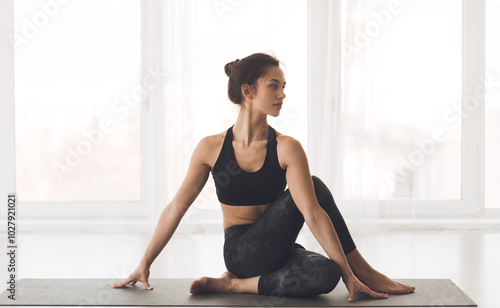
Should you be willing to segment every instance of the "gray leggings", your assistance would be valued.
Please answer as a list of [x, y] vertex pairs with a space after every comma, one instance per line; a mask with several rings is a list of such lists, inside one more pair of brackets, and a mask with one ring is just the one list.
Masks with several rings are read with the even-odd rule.
[[[306, 250], [303, 246], [295, 242], [304, 222], [304, 217], [296, 206], [288, 189], [287, 189], [271, 204], [255, 223], [233, 226], [225, 229], [224, 258], [227, 269], [240, 278], [247, 278], [261, 275], [258, 284], [258, 294], [291, 297], [307, 297], [331, 292], [339, 282], [341, 275], [340, 269], [334, 261], [318, 253]], [[343, 250], [346, 255], [353, 251], [356, 247], [354, 242], [327, 186], [317, 177], [312, 175], [317, 200], [331, 219], [342, 246]]]

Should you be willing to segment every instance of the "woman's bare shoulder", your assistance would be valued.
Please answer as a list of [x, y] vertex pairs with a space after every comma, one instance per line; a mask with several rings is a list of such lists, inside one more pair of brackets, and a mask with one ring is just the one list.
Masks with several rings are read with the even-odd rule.
[[285, 169], [287, 168], [290, 155], [293, 155], [295, 151], [303, 150], [301, 145], [299, 141], [291, 136], [285, 135], [280, 133], [276, 130], [277, 149], [278, 159], [282, 168]]
[[300, 142], [291, 136], [285, 135], [277, 131], [276, 132], [276, 138], [278, 145], [279, 148], [280, 144], [285, 146], [289, 146], [293, 143]]
[[206, 162], [212, 169], [217, 159], [222, 148], [223, 142], [225, 138], [226, 132], [227, 131], [223, 131], [212, 135], [208, 135], [199, 142], [203, 145], [203, 150], [206, 154], [207, 161]]
[[212, 135], [208, 135], [203, 138], [202, 140], [208, 147], [212, 148], [216, 147], [221, 146], [225, 138], [227, 131], [223, 131]]

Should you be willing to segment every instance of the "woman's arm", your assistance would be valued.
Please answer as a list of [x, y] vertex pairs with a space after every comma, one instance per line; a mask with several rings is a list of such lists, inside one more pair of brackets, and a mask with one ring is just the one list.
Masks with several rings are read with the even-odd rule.
[[377, 293], [369, 289], [360, 282], [355, 276], [350, 268], [335, 229], [329, 216], [318, 203], [315, 193], [314, 186], [310, 172], [306, 155], [300, 143], [294, 138], [287, 136], [283, 136], [281, 144], [280, 153], [285, 153], [281, 159], [286, 167], [286, 177], [290, 193], [295, 203], [302, 214], [307, 225], [330, 259], [334, 261], [340, 268], [343, 280], [347, 287], [350, 294], [349, 301], [353, 301], [355, 293], [365, 293], [371, 296], [381, 298], [385, 298], [386, 294]]
[[210, 144], [209, 137], [204, 137], [198, 144], [193, 153], [188, 170], [187, 174], [181, 186], [171, 202], [166, 206], [161, 215], [151, 240], [141, 261], [137, 269], [126, 279], [119, 283], [112, 284], [111, 287], [122, 287], [128, 284], [134, 284], [138, 281], [143, 282], [147, 289], [152, 289], [148, 283], [149, 269], [153, 262], [170, 240], [184, 215], [201, 191], [206, 183], [210, 172], [210, 167], [205, 160], [210, 149]]
[[162, 213], [150, 243], [147, 248], [141, 263], [145, 266], [150, 267], [154, 260], [169, 241], [177, 228], [182, 218], [201, 191], [206, 183], [210, 172], [210, 167], [205, 161], [209, 148], [209, 143], [207, 138], [203, 138], [198, 144], [193, 153], [186, 177], [180, 187], [173, 199], [166, 207]]

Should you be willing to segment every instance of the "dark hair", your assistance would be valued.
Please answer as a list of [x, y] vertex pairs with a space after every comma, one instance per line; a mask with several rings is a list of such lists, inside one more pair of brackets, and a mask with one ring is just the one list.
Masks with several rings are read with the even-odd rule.
[[231, 101], [236, 104], [242, 104], [244, 99], [241, 88], [244, 83], [252, 86], [256, 85], [257, 80], [266, 74], [269, 65], [279, 66], [280, 63], [278, 59], [273, 56], [263, 53], [255, 53], [240, 60], [240, 59], [227, 63], [224, 68], [226, 74], [229, 78], [228, 85], [228, 96]]

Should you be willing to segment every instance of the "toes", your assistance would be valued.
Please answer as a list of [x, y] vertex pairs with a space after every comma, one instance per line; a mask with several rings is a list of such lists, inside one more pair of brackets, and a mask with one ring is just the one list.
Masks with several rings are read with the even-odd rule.
[[201, 289], [200, 280], [197, 280], [192, 282], [189, 288], [190, 289], [190, 293], [195, 294], [197, 294], [201, 292]]
[[391, 294], [406, 294], [411, 293], [413, 292], [415, 288], [396, 282], [393, 284], [394, 285], [388, 286], [388, 293]]
[[195, 292], [197, 288], [195, 282], [192, 282], [190, 286], [189, 285], [189, 289], [190, 293], [195, 294]]
[[399, 283], [396, 283], [402, 288], [404, 294], [405, 293], [410, 293], [414, 291], [415, 289], [415, 287], [410, 286]]
[[403, 288], [399, 287], [395, 287], [391, 288], [391, 293], [394, 294], [404, 294], [405, 292]]

